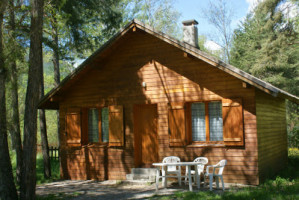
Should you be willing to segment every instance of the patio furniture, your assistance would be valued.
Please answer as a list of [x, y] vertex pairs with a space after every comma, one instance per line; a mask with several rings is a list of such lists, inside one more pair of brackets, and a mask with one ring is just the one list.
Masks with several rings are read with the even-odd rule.
[[[159, 179], [160, 178], [165, 179], [165, 181], [163, 183], [164, 189], [167, 185], [167, 178], [170, 177], [177, 177], [177, 175], [173, 176], [167, 175], [167, 170], [169, 166], [173, 166], [178, 167], [185, 166], [188, 170], [189, 188], [190, 192], [191, 191], [193, 190], [192, 186], [191, 171], [191, 167], [194, 166], [195, 170], [195, 175], [197, 182], [197, 186], [198, 190], [200, 188], [199, 179], [197, 172], [197, 163], [193, 162], [175, 162], [171, 163], [153, 163], [153, 165], [157, 167], [156, 170], [156, 191], [158, 191]], [[160, 176], [160, 167], [162, 167], [162, 171], [165, 170], [166, 172]], [[184, 177], [186, 176], [181, 176]]]
[[[204, 174], [204, 167], [208, 162], [208, 158], [204, 157], [200, 157], [196, 158], [193, 162], [197, 163], [197, 167], [199, 179], [200, 179], [200, 175], [203, 174]], [[185, 177], [185, 184], [187, 183], [188, 175], [187, 177], [188, 173], [188, 168], [186, 168]], [[194, 183], [195, 181], [195, 170], [191, 170], [191, 179], [193, 176]]]
[[[164, 184], [165, 180], [165, 175], [168, 174], [176, 174], [176, 175], [178, 179], [179, 185], [181, 185], [181, 166], [177, 166], [173, 165], [174, 166], [167, 166], [167, 170], [165, 170], [163, 166], [162, 171], [162, 176], [163, 176], [162, 181]], [[163, 163], [178, 163], [180, 162], [180, 158], [175, 156], [168, 156], [170, 157], [165, 157], [162, 162]]]
[[[206, 184], [206, 177], [209, 177], [209, 183], [210, 191], [212, 191], [213, 177], [215, 177], [216, 184], [217, 190], [219, 187], [219, 179], [220, 177], [222, 184], [222, 188], [224, 192], [225, 188], [222, 174], [225, 166], [227, 163], [227, 161], [225, 160], [221, 160], [220, 162], [215, 165], [208, 165], [206, 169], [206, 173], [204, 175], [204, 188]], [[211, 174], [209, 171], [210, 168], [213, 168], [213, 172]]]

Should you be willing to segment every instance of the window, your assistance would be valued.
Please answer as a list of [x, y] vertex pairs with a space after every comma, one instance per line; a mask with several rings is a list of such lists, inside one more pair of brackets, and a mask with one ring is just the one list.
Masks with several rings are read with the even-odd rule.
[[222, 106], [221, 102], [217, 101], [213, 101], [215, 102], [206, 102], [192, 103], [191, 106], [191, 114], [192, 140], [193, 142], [212, 141], [223, 141], [223, 131], [222, 110]]
[[99, 142], [99, 113], [98, 109], [94, 108], [88, 110], [88, 141], [91, 142]]
[[194, 103], [191, 105], [192, 115], [192, 141], [206, 141], [206, 136], [205, 117], [205, 104], [203, 103]]
[[108, 142], [109, 140], [109, 111], [108, 107], [105, 107], [101, 109], [101, 114], [102, 124], [101, 129], [102, 127], [102, 142]]
[[[101, 109], [94, 108], [88, 109], [88, 142], [94, 143], [97, 142], [108, 142], [109, 138], [109, 112], [108, 107], [105, 107]], [[99, 111], [100, 113], [102, 115], [99, 115]]]
[[191, 144], [199, 145], [204, 144], [216, 144], [216, 143], [227, 146], [244, 146], [244, 130], [243, 113], [242, 98], [231, 98], [227, 99], [223, 98], [224, 99], [204, 102], [173, 102], [169, 103], [168, 112], [168, 120], [169, 142], [169, 147], [182, 147]]

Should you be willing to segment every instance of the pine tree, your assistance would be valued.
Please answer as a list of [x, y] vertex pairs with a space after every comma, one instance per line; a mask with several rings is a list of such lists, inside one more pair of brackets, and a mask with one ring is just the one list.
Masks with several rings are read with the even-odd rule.
[[2, 38], [3, 34], [3, 20], [4, 12], [6, 8], [7, 4], [7, 0], [1, 2], [0, 7], [0, 199], [4, 199], [13, 200], [18, 198], [16, 189], [13, 178], [12, 169], [9, 153], [7, 138], [7, 134], [6, 111], [5, 92], [6, 88], [5, 86], [6, 76], [6, 70], [4, 65], [3, 40]]
[[[231, 51], [231, 63], [236, 66], [253, 75], [295, 95], [299, 96], [299, 41], [299, 17], [290, 18], [282, 7], [283, 3], [287, 2], [290, 3], [290, 1], [276, 0], [263, 0], [253, 12], [248, 15], [243, 23], [235, 32], [233, 43], [233, 47]], [[293, 135], [298, 138], [299, 106], [288, 102], [287, 107], [288, 130], [291, 137]], [[292, 1], [298, 5], [298, 0]]]
[[298, 88], [295, 86], [299, 84], [299, 59], [298, 32], [295, 31], [294, 26], [294, 22], [286, 20], [283, 14], [279, 7], [283, 1], [281, 0], [265, 0], [259, 4], [255, 11], [249, 15], [247, 17], [241, 27], [237, 30], [235, 32], [233, 48], [231, 52], [232, 58], [232, 64], [250, 73], [255, 76], [273, 84], [278, 87], [288, 91], [294, 94], [298, 94]]

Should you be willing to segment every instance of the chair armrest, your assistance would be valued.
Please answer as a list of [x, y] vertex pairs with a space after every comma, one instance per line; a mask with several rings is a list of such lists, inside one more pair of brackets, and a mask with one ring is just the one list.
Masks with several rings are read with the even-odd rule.
[[215, 167], [216, 169], [217, 165], [207, 165], [206, 169], [206, 173], [209, 174], [209, 168], [213, 168], [213, 174], [215, 171]]
[[209, 168], [213, 167], [213, 165], [207, 165], [206, 168], [206, 173], [209, 174]]

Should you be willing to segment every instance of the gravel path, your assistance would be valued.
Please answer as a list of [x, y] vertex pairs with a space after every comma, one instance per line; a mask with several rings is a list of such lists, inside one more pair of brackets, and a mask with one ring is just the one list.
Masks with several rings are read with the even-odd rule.
[[122, 199], [145, 199], [151, 197], [155, 195], [168, 195], [172, 194], [177, 191], [187, 191], [189, 187], [185, 186], [179, 187], [175, 185], [172, 185], [164, 189], [161, 188], [156, 194], [155, 189], [155, 184], [151, 184], [144, 182], [129, 182], [107, 181], [94, 181], [90, 180], [84, 181], [74, 181], [66, 180], [40, 185], [38, 185], [36, 189], [36, 194], [39, 196], [45, 196], [53, 194], [59, 194], [59, 193], [68, 195], [76, 194], [77, 196], [70, 199], [77, 200], [92, 200], [103, 199], [107, 200]]

